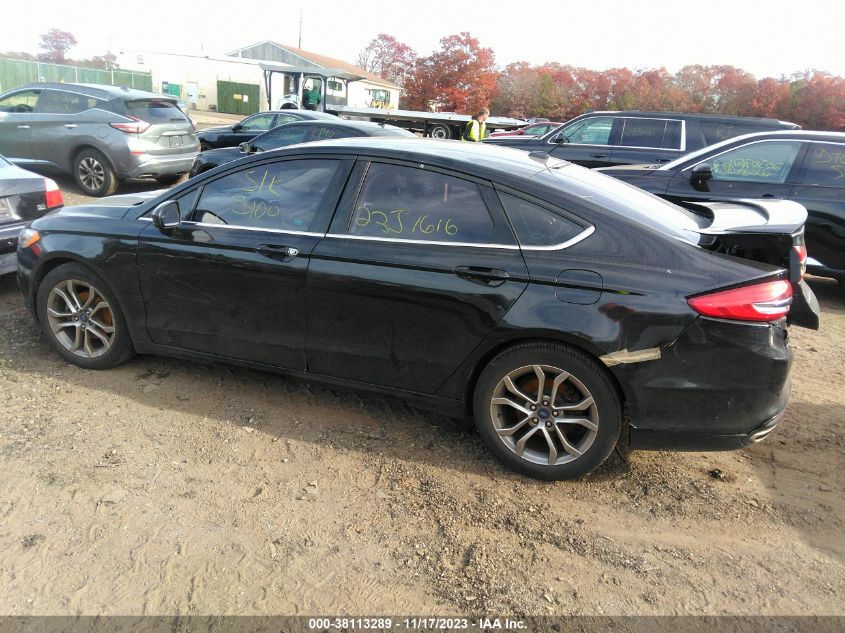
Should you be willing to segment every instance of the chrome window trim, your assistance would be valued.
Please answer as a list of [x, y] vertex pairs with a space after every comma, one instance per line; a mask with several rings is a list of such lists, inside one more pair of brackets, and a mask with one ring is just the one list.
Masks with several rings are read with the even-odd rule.
[[[796, 143], [804, 143], [808, 141], [801, 139], [776, 138], [774, 139], [760, 139], [726, 149], [723, 151], [703, 159], [680, 170], [682, 172], [688, 171], [701, 164], [706, 163], [713, 159], [733, 151], [753, 145], [763, 143], [777, 142]], [[821, 143], [825, 141], [817, 141]]]
[[324, 236], [329, 238], [396, 243], [403, 243], [423, 245], [448, 246], [479, 248], [487, 248], [507, 250], [552, 251], [565, 249], [585, 239], [594, 233], [595, 227], [591, 225], [577, 235], [562, 243], [548, 246], [514, 245], [510, 245], [491, 243], [476, 243], [441, 241], [421, 240], [402, 238], [392, 238], [338, 234], [334, 233], [328, 233]]
[[[324, 238], [326, 234], [317, 232], [286, 230], [268, 228], [252, 227], [241, 225], [206, 223], [191, 221], [181, 221], [180, 226], [186, 226], [207, 228], [232, 229], [293, 235]], [[151, 222], [152, 218], [144, 216], [136, 218], [137, 220]]]

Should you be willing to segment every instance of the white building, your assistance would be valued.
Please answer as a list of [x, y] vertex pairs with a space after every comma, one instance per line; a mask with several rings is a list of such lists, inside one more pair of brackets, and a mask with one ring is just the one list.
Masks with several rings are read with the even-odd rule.
[[[266, 40], [228, 53], [227, 55], [241, 59], [257, 60], [295, 67], [312, 66], [319, 68], [341, 69], [347, 73], [365, 77], [361, 80], [349, 82], [346, 104], [352, 107], [371, 107], [375, 101], [383, 103], [387, 100], [391, 108], [398, 108], [401, 87], [349, 62], [271, 41]], [[327, 96], [342, 97], [341, 82], [328, 81]], [[275, 84], [270, 85], [276, 107], [277, 97], [289, 91], [279, 83], [278, 90]]]

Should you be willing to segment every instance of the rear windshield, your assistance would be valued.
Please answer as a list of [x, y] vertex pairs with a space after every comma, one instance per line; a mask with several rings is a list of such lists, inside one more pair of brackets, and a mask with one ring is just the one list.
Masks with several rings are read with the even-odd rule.
[[125, 102], [127, 113], [150, 123], [182, 122], [187, 120], [182, 111], [178, 108], [174, 102], [162, 100], [148, 99], [129, 101]]
[[708, 226], [711, 222], [706, 218], [615, 178], [563, 161], [549, 165], [549, 169], [537, 174], [534, 178], [549, 182], [562, 190], [645, 225], [692, 244], [699, 245], [701, 237], [699, 230]]

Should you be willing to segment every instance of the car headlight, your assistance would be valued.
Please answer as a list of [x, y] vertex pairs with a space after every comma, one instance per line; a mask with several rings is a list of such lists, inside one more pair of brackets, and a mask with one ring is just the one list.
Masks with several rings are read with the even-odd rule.
[[29, 228], [25, 228], [19, 233], [18, 240], [18, 247], [24, 249], [29, 248], [35, 244], [40, 240], [40, 235], [36, 230]]

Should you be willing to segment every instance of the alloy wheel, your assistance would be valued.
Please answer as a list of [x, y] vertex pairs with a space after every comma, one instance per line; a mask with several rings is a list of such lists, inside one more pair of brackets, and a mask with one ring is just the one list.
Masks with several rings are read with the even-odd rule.
[[493, 391], [490, 403], [490, 411], [495, 431], [505, 446], [520, 458], [536, 464], [555, 466], [572, 462], [582, 456], [590, 447], [596, 438], [599, 422], [599, 412], [593, 397], [583, 383], [567, 371], [548, 365], [528, 365], [510, 372], [499, 381]]
[[80, 161], [78, 168], [79, 177], [84, 186], [91, 191], [99, 190], [103, 185], [105, 181], [105, 171], [101, 163], [93, 157], [89, 156]]
[[69, 279], [59, 283], [52, 288], [48, 296], [46, 310], [48, 323], [53, 334], [62, 346], [74, 354], [83, 358], [93, 358], [101, 356], [110, 350], [114, 340], [115, 332], [114, 318], [110, 305], [99, 290], [89, 283], [74, 279]]

